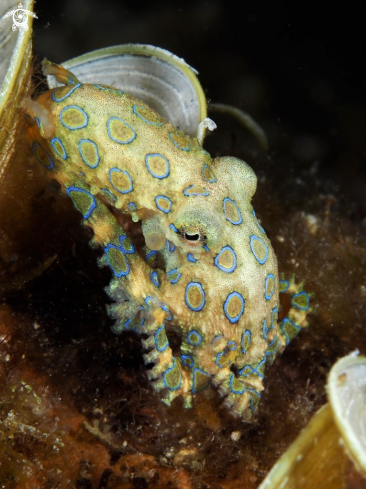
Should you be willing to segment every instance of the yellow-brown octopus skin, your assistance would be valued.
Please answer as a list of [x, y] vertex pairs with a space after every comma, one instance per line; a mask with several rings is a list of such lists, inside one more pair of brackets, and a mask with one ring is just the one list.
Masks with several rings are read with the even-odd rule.
[[[34, 121], [29, 127], [33, 140], [33, 155], [61, 185], [94, 233], [92, 244], [102, 246], [104, 251], [101, 263], [109, 266], [114, 276], [107, 291], [115, 303], [109, 307], [109, 315], [116, 320], [114, 331], [132, 330], [144, 335], [145, 364], [154, 364], [147, 374], [154, 389], [160, 392], [163, 401], [169, 405], [176, 396], [183, 396], [185, 406], [190, 407], [193, 395], [213, 385], [225, 399], [224, 404], [234, 415], [248, 421], [258, 405], [266, 363], [273, 361], [277, 352], [281, 351], [306, 323], [309, 297], [302, 287], [278, 278], [277, 261], [270, 242], [255, 215], [251, 202], [257, 183], [256, 175], [246, 163], [234, 157], [212, 158], [196, 140], [178, 131], [144, 103], [119, 90], [104, 85], [82, 84], [68, 71], [48, 62], [45, 70], [67, 85], [45, 92], [36, 100], [26, 102], [27, 111]], [[111, 211], [111, 207], [141, 223], [146, 247], [139, 251]], [[290, 293], [292, 306], [286, 319], [277, 323], [280, 291]], [[174, 356], [165, 330], [174, 330], [181, 338], [180, 354]]]

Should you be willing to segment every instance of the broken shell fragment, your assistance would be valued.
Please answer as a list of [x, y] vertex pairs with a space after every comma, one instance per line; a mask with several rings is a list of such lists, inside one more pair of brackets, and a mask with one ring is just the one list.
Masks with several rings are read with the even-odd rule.
[[330, 372], [327, 386], [329, 402], [333, 412], [334, 419], [344, 442], [344, 446], [348, 454], [355, 464], [359, 471], [366, 475], [366, 357], [357, 357], [357, 352], [340, 359], [333, 367]]
[[[366, 358], [353, 353], [339, 360], [332, 368], [329, 374], [327, 388], [329, 403], [322, 407], [313, 417], [284, 455], [277, 462], [258, 489], [343, 489], [349, 486], [347, 482], [352, 471], [352, 476], [366, 481]], [[360, 473], [356, 474], [350, 460]]]

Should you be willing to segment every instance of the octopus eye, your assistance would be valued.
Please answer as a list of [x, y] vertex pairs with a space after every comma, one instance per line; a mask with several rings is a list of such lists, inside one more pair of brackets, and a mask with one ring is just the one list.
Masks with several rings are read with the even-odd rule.
[[204, 245], [206, 241], [206, 237], [200, 230], [196, 229], [187, 229], [181, 228], [178, 232], [179, 235], [184, 242], [189, 245], [193, 246], [197, 246]]
[[197, 242], [200, 241], [200, 235], [199, 233], [195, 233], [193, 234], [185, 232], [184, 234], [184, 238], [189, 241], [193, 242]]

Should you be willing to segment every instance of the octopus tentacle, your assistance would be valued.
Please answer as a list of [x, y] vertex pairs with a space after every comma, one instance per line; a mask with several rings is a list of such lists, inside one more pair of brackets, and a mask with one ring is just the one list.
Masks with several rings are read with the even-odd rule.
[[131, 240], [125, 232], [123, 228], [105, 205], [99, 200], [94, 197], [84, 184], [79, 183], [76, 191], [83, 191], [92, 201], [94, 198], [94, 208], [91, 212], [81, 208], [80, 203], [71, 195], [70, 188], [66, 189], [67, 192], [72, 199], [76, 208], [83, 213], [84, 220], [84, 224], [93, 228], [94, 236], [91, 241], [91, 247], [102, 246], [104, 250], [103, 256], [99, 260], [99, 265], [102, 266], [108, 265], [114, 276], [113, 281], [110, 285], [109, 290], [115, 290], [117, 285], [123, 284], [132, 294], [136, 301], [143, 302], [150, 293], [159, 294], [157, 290], [151, 285], [150, 275], [152, 270], [137, 253]]
[[109, 266], [114, 276], [106, 290], [107, 294], [116, 302], [108, 307], [108, 312], [111, 317], [117, 320], [112, 330], [118, 334], [124, 330], [135, 329], [131, 323], [141, 309], [140, 304], [144, 302], [149, 295], [159, 296], [159, 292], [151, 283], [150, 277], [152, 270], [137, 253], [131, 240], [114, 216], [104, 204], [92, 194], [89, 186], [84, 182], [73, 177], [70, 181], [65, 180], [64, 173], [62, 178], [58, 176], [58, 180], [64, 181], [65, 188], [75, 207], [83, 216], [83, 224], [92, 227], [94, 234], [90, 244], [93, 248], [102, 246], [104, 251], [103, 255], [98, 261], [99, 266]]
[[304, 289], [304, 280], [299, 283], [295, 283], [295, 275], [293, 274], [290, 280], [286, 280], [284, 274], [281, 274], [281, 279], [279, 285], [280, 293], [288, 294], [290, 301], [290, 307], [287, 315], [280, 323], [279, 333], [281, 340], [281, 346], [280, 350], [281, 352], [300, 331], [308, 326], [308, 314], [312, 312], [312, 308], [310, 306], [310, 299], [314, 294], [307, 293]]
[[187, 407], [191, 405], [191, 395], [192, 383], [179, 358], [174, 356], [166, 333], [164, 321], [167, 319], [169, 312], [158, 305], [155, 299], [153, 299], [154, 305], [148, 307], [146, 314], [146, 320], [140, 331], [148, 335], [147, 339], [142, 341], [143, 347], [149, 352], [143, 355], [145, 364], [155, 364], [152, 368], [147, 371], [148, 377], [154, 390], [158, 392], [163, 391], [164, 393], [162, 400], [165, 404], [170, 405], [173, 400], [181, 394], [184, 398], [184, 402]]
[[228, 368], [224, 368], [217, 373], [213, 380], [213, 384], [218, 388], [218, 392], [220, 396], [225, 398], [223, 404], [231, 413], [235, 417], [241, 417], [244, 421], [248, 421], [257, 407], [261, 397], [260, 393], [263, 389], [263, 383], [262, 383], [265, 361], [261, 361], [256, 368], [252, 368], [253, 372], [249, 373], [240, 372], [236, 374]]

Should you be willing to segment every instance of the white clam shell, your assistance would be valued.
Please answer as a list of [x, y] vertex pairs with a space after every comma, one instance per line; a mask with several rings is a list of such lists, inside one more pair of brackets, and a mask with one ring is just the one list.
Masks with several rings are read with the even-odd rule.
[[347, 473], [350, 469], [349, 458], [353, 461], [356, 468], [366, 477], [366, 357], [357, 357], [357, 352], [340, 359], [333, 367], [329, 373], [327, 388], [329, 403], [316, 412], [314, 416], [281, 458], [277, 462], [259, 487], [261, 489], [343, 489], [347, 487]]
[[335, 421], [343, 439], [347, 451], [359, 469], [366, 474], [366, 357], [358, 357], [356, 352], [339, 360], [331, 369], [328, 381], [328, 394], [329, 400], [334, 416]]
[[[146, 103], [177, 128], [193, 137], [197, 136], [198, 126], [207, 116], [207, 105], [205, 95], [196, 75], [198, 73], [182, 59], [163, 49], [149, 45], [127, 44], [97, 50], [62, 63], [63, 67], [75, 74], [82, 83], [92, 83], [109, 85], [120, 89]], [[48, 76], [49, 87], [53, 88], [59, 85], [52, 76]]]

